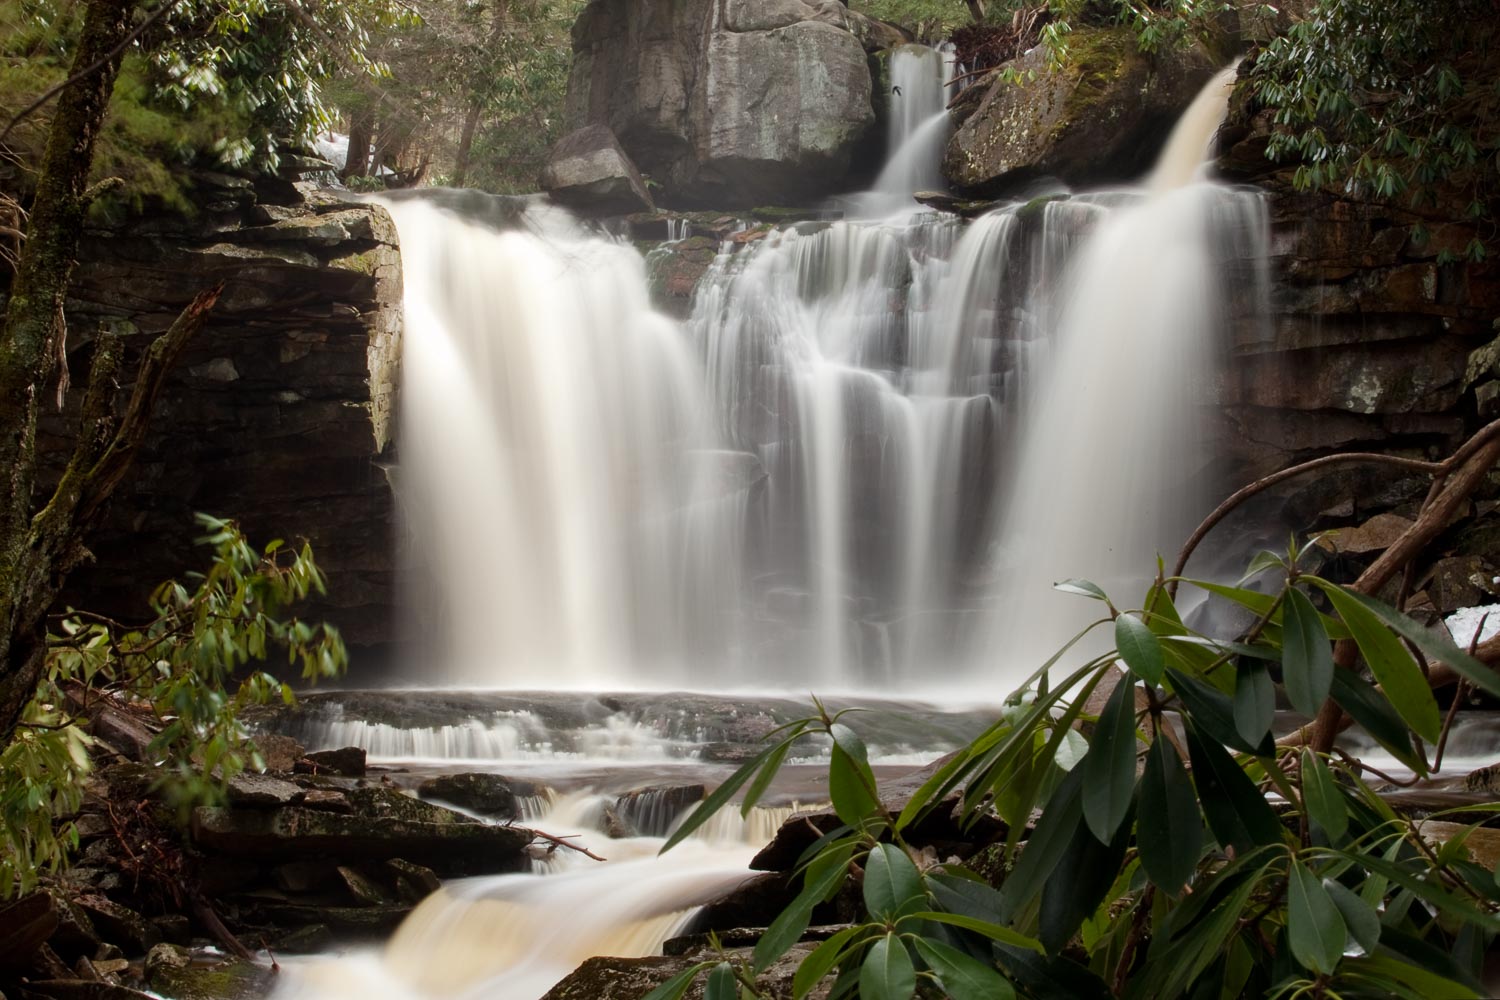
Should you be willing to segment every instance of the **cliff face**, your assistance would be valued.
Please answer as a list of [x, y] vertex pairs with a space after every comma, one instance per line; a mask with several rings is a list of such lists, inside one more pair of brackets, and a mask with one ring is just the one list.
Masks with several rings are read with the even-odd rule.
[[[1253, 183], [1266, 193], [1271, 234], [1272, 310], [1269, 324], [1240, 327], [1230, 364], [1220, 377], [1219, 396], [1227, 419], [1226, 452], [1240, 479], [1248, 480], [1295, 462], [1337, 450], [1376, 451], [1420, 457], [1445, 457], [1467, 433], [1500, 413], [1500, 266], [1458, 259], [1479, 230], [1464, 218], [1468, 199], [1442, 190], [1422, 209], [1331, 191], [1296, 192], [1289, 170], [1274, 168], [1263, 156], [1269, 122], [1237, 113], [1225, 131], [1226, 147], [1219, 169], [1232, 180]], [[1355, 514], [1425, 493], [1426, 482], [1408, 481], [1386, 469], [1348, 469], [1305, 482], [1291, 496], [1290, 514], [1302, 520], [1332, 506], [1352, 507]]]
[[658, 186], [667, 202], [727, 208], [800, 201], [838, 191], [876, 122], [865, 46], [879, 47], [901, 37], [832, 0], [592, 0], [573, 28], [574, 58], [568, 93], [569, 126], [608, 125], [635, 164]]
[[[86, 370], [93, 333], [105, 325], [125, 334], [132, 351], [141, 351], [196, 291], [222, 280], [228, 283], [218, 306], [170, 380], [140, 458], [114, 501], [108, 526], [90, 547], [97, 559], [70, 579], [69, 601], [101, 612], [140, 616], [154, 584], [203, 565], [192, 516], [196, 510], [238, 519], [261, 545], [275, 537], [310, 539], [329, 581], [329, 600], [314, 610], [341, 627], [352, 645], [388, 642], [394, 610], [394, 503], [384, 467], [392, 455], [393, 421], [401, 336], [399, 255], [390, 218], [376, 205], [342, 203], [280, 183], [256, 186], [241, 178], [205, 174], [199, 181], [200, 213], [192, 220], [161, 216], [134, 219], [119, 229], [93, 232], [85, 243], [68, 304], [70, 362], [76, 385]], [[48, 425], [41, 446], [56, 460], [65, 455], [73, 422], [65, 412]]]

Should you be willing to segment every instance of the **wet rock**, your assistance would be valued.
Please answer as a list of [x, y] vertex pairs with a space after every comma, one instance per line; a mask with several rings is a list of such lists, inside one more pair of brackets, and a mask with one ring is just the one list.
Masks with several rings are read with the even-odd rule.
[[429, 866], [443, 876], [512, 870], [521, 864], [521, 853], [532, 838], [528, 830], [476, 823], [463, 816], [379, 786], [346, 792], [356, 812], [349, 816], [295, 807], [272, 810], [201, 808], [193, 814], [193, 840], [203, 850], [234, 858], [334, 859], [382, 861], [398, 857]]
[[1011, 192], [1042, 177], [1055, 177], [1073, 185], [1132, 179], [1151, 165], [1174, 122], [1212, 75], [1214, 63], [1202, 48], [1181, 50], [1165, 47], [1153, 57], [1140, 52], [1133, 32], [1127, 28], [1078, 27], [1069, 37], [1069, 58], [1062, 67], [1050, 67], [1046, 46], [1039, 46], [1009, 64], [1023, 74], [1034, 74], [1034, 80], [1023, 85], [998, 80], [989, 90], [977, 111], [954, 133], [942, 164], [947, 178], [960, 192], [988, 196]]
[[297, 761], [303, 758], [306, 752], [302, 744], [288, 736], [278, 734], [262, 733], [254, 736], [254, 743], [261, 755], [267, 771], [275, 773], [292, 773]]
[[592, 124], [569, 133], [554, 146], [541, 173], [540, 185], [554, 200], [575, 210], [606, 215], [656, 210], [640, 173], [611, 130], [606, 125]]
[[653, 305], [667, 314], [684, 319], [690, 314], [692, 298], [698, 283], [713, 263], [718, 254], [719, 240], [702, 235], [689, 237], [672, 244], [659, 247], [647, 257], [648, 278]]
[[[21, 999], [40, 998], [47, 1000], [155, 1000], [148, 994], [115, 984], [67, 979], [32, 981], [20, 993]], [[173, 996], [169, 1000], [190, 1000]]]
[[346, 777], [363, 777], [366, 770], [366, 751], [359, 747], [346, 747], [338, 749], [319, 751], [308, 753], [302, 760], [298, 761], [294, 769], [297, 773], [328, 774]]
[[[592, 958], [555, 986], [541, 1000], [637, 1000], [701, 960], [719, 957], [716, 953], [700, 950], [686, 955], [639, 958]], [[792, 946], [785, 956], [756, 978], [757, 988], [765, 994], [778, 998], [792, 996], [792, 982], [798, 966], [816, 945], [811, 942]], [[735, 948], [724, 951], [724, 957], [737, 964], [749, 964], [751, 952], [750, 948]], [[821, 1000], [828, 995], [831, 979], [806, 994], [812, 1000]], [[694, 1000], [701, 1000], [704, 980], [700, 979], [685, 996]]]
[[354, 812], [354, 807], [343, 792], [330, 789], [313, 789], [306, 792], [301, 804], [306, 808], [314, 810], [342, 814], [350, 814]]
[[286, 954], [314, 954], [328, 950], [333, 941], [333, 933], [326, 924], [318, 923], [300, 927], [277, 938], [276, 951]]
[[685, 785], [658, 785], [632, 790], [618, 797], [614, 807], [617, 815], [637, 836], [667, 836], [674, 820], [686, 810], [702, 801], [706, 794], [706, 787], [700, 783]]
[[336, 870], [339, 877], [358, 906], [388, 906], [395, 902], [387, 892], [373, 880], [354, 868], [346, 866], [338, 866]]
[[479, 772], [439, 775], [424, 781], [417, 787], [418, 794], [424, 799], [438, 800], [478, 813], [504, 819], [515, 819], [519, 814], [515, 792], [509, 779], [497, 774]]
[[58, 918], [57, 927], [47, 941], [60, 956], [70, 959], [77, 956], [102, 954], [105, 947], [88, 914], [64, 893], [53, 893], [53, 906]]
[[191, 939], [191, 924], [186, 916], [179, 914], [168, 914], [149, 918], [151, 922], [164, 942], [176, 945], [187, 945]]
[[272, 871], [272, 880], [277, 888], [290, 893], [306, 893], [315, 891], [331, 885], [338, 880], [337, 866], [330, 862], [313, 861], [287, 863], [276, 866]]
[[325, 906], [289, 903], [267, 903], [258, 907], [257, 915], [279, 926], [288, 927], [308, 926], [322, 924], [334, 931], [361, 936], [385, 935], [395, 930], [412, 910], [410, 905], [357, 906]]
[[406, 902], [415, 903], [420, 901], [438, 890], [441, 885], [437, 875], [429, 868], [409, 862], [396, 857], [385, 862], [386, 869], [395, 877], [398, 892]]
[[35, 892], [0, 909], [0, 970], [21, 970], [29, 967], [35, 955], [57, 928], [59, 921], [53, 898], [45, 892]]
[[77, 900], [78, 907], [84, 911], [101, 937], [120, 946], [128, 955], [145, 955], [160, 939], [158, 930], [136, 911], [106, 898], [98, 896], [84, 896]]
[[192, 963], [192, 956], [186, 948], [168, 943], [162, 943], [155, 946], [148, 952], [144, 964], [144, 975], [148, 982], [155, 980], [165, 971], [185, 968]]
[[247, 808], [276, 808], [301, 802], [305, 796], [304, 790], [291, 782], [266, 774], [241, 773], [228, 782], [227, 797], [230, 804]]
[[705, 904], [693, 918], [683, 933], [690, 936], [745, 927], [766, 927], [774, 921], [797, 894], [789, 875], [779, 871], [771, 871], [751, 877], [734, 889]]
[[158, 967], [155, 975], [148, 978], [148, 984], [152, 990], [172, 1000], [259, 1000], [270, 992], [276, 976], [270, 968], [243, 961], [230, 961], [213, 964], [191, 963], [180, 966], [165, 965]]

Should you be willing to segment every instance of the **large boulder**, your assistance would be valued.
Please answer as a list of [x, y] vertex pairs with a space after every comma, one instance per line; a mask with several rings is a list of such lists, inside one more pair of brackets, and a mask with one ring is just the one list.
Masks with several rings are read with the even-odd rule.
[[592, 0], [573, 28], [574, 59], [568, 93], [569, 125], [607, 124], [634, 162], [661, 187], [663, 199], [678, 204], [709, 204], [722, 208], [802, 201], [839, 190], [858, 148], [875, 123], [870, 72], [863, 43], [851, 27], [856, 17], [836, 3], [795, 0]]
[[1009, 63], [1028, 83], [999, 80], [989, 88], [976, 111], [956, 130], [945, 155], [943, 171], [955, 188], [970, 194], [990, 196], [1017, 190], [1043, 177], [1053, 177], [1075, 186], [1132, 179], [1149, 168], [1172, 126], [1214, 72], [1214, 63], [1203, 48], [1176, 49], [1151, 55], [1141, 53], [1130, 28], [1079, 28], [1069, 36], [1069, 55], [1060, 67], [1049, 67], [1049, 52], [1040, 45]]
[[552, 150], [540, 177], [541, 187], [556, 201], [584, 212], [610, 214], [655, 210], [654, 205], [641, 175], [608, 126], [592, 124], [569, 133]]

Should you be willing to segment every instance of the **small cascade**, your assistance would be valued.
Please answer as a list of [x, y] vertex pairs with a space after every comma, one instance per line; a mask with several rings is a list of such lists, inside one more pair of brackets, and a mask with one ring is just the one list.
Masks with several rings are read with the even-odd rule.
[[546, 809], [533, 819], [538, 827], [558, 836], [575, 835], [577, 842], [610, 859], [602, 863], [562, 849], [536, 862], [536, 873], [468, 879], [450, 883], [422, 902], [404, 922], [382, 952], [288, 963], [275, 1000], [362, 1000], [374, 996], [413, 1000], [478, 1000], [500, 996], [517, 1000], [538, 998], [585, 960], [596, 955], [635, 957], [658, 954], [664, 941], [688, 928], [698, 907], [753, 877], [749, 861], [798, 806], [755, 809], [742, 821], [737, 810], [726, 810], [667, 855], [659, 856], [661, 837], [606, 838], [603, 831], [613, 797], [584, 790], [559, 795], [548, 790]]
[[891, 53], [889, 65], [890, 88], [889, 101], [888, 149], [886, 162], [871, 191], [850, 199], [860, 217], [877, 218], [913, 209], [912, 195], [917, 192], [946, 190], [940, 167], [943, 149], [952, 130], [946, 108], [949, 99], [948, 86], [955, 65], [953, 47], [946, 43], [940, 50], [913, 44], [896, 47]]

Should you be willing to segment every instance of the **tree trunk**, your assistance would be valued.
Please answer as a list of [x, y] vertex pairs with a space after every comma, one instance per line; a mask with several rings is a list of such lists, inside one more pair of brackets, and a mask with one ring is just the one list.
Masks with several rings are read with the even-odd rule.
[[984, 21], [986, 17], [986, 11], [985, 0], [966, 0], [973, 23], [980, 23]]
[[370, 150], [375, 121], [374, 109], [358, 111], [353, 115], [350, 126], [349, 143], [345, 164], [339, 172], [340, 178], [344, 180], [354, 176], [366, 176], [369, 171]]
[[[461, 187], [465, 185], [470, 167], [472, 147], [484, 106], [483, 79], [475, 81], [472, 87], [457, 151], [452, 180], [452, 187]], [[493, 52], [501, 40], [508, 17], [509, 0], [494, 0], [491, 25], [486, 46], [486, 52]]]
[[27, 237], [19, 258], [0, 334], [0, 482], [0, 748], [8, 743], [41, 669], [45, 609], [57, 585], [50, 567], [35, 565], [30, 528], [35, 474], [35, 440], [38, 411], [44, 390], [57, 377], [65, 346], [63, 307], [88, 206], [87, 186], [93, 163], [94, 147], [119, 70], [120, 54], [110, 55], [128, 34], [136, 0], [88, 0], [69, 84], [61, 91], [42, 162]]

